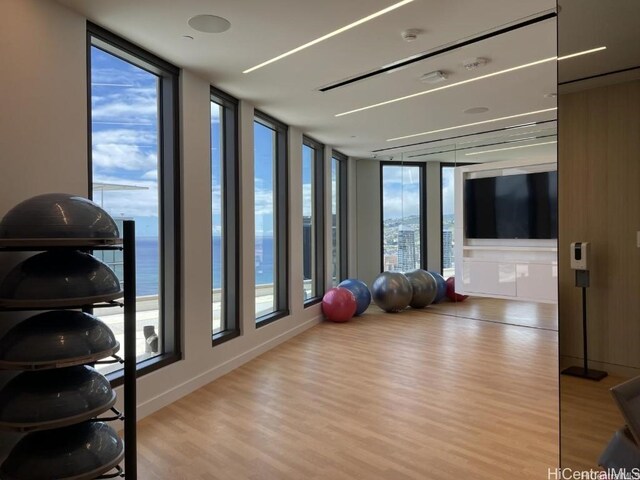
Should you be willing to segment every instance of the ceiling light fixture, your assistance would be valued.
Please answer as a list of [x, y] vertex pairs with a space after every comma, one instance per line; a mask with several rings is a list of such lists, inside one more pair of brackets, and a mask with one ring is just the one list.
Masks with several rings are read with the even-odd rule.
[[554, 141], [544, 142], [533, 144], [508, 147], [483, 151], [466, 153], [465, 155], [468, 156], [477, 155], [496, 152], [510, 150], [526, 148], [557, 143], [557, 140]]
[[388, 142], [410, 138], [442, 132], [462, 128], [473, 126], [521, 117], [531, 115], [553, 111], [557, 110], [557, 106], [552, 108], [546, 109], [523, 113], [502, 117], [482, 121], [456, 126], [450, 127], [424, 132], [388, 139], [386, 141]]
[[338, 29], [323, 36], [302, 45], [286, 52], [262, 63], [243, 71], [244, 74], [249, 73], [300, 51], [330, 38], [362, 24], [375, 18], [390, 12], [405, 5], [414, 1], [415, 0], [403, 0], [386, 8], [354, 22]]
[[596, 48], [576, 53], [558, 58], [557, 56], [550, 57], [529, 63], [513, 67], [488, 74], [461, 81], [435, 88], [400, 97], [359, 108], [336, 114], [335, 117], [339, 117], [367, 110], [394, 103], [406, 100], [427, 94], [489, 78], [519, 70], [557, 60], [562, 60], [592, 53], [606, 49], [605, 46]]

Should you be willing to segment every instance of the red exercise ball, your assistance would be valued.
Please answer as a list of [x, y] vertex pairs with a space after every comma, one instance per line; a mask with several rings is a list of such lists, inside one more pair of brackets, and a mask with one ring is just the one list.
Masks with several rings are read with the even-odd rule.
[[446, 291], [447, 296], [451, 301], [456, 302], [461, 302], [468, 298], [468, 295], [459, 294], [455, 292], [455, 277], [449, 277], [446, 281], [447, 293]]
[[357, 304], [355, 297], [352, 292], [345, 288], [337, 287], [328, 290], [325, 294], [322, 300], [322, 311], [327, 319], [327, 320], [335, 322], [345, 322], [352, 318], [356, 312]]

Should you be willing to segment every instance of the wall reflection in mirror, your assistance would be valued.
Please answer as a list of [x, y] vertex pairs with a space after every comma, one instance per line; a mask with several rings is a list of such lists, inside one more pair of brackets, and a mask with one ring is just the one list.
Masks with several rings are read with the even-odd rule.
[[[640, 450], [637, 443], [640, 439], [640, 387], [638, 381], [617, 386], [640, 376], [640, 197], [640, 33], [637, 25], [640, 14], [640, 2], [633, 0], [561, 0], [558, 21], [558, 49], [560, 57], [578, 51], [606, 47], [595, 53], [558, 62], [559, 104], [559, 331], [561, 410], [561, 465], [575, 470], [640, 467]], [[570, 263], [577, 251], [569, 246], [574, 242], [589, 242], [587, 257], [580, 248], [580, 262]]]

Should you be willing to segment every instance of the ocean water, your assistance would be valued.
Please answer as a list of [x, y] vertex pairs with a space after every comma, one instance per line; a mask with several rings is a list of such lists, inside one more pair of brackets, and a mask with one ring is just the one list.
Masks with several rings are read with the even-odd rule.
[[[136, 237], [136, 261], [137, 295], [154, 295], [158, 294], [159, 274], [159, 248], [158, 237]], [[257, 243], [258, 256], [256, 254], [256, 284], [262, 284], [273, 283], [274, 278], [273, 253], [273, 237], [262, 237]], [[222, 276], [222, 262], [223, 254], [221, 237], [214, 235], [212, 248], [213, 260], [213, 288], [220, 288]]]

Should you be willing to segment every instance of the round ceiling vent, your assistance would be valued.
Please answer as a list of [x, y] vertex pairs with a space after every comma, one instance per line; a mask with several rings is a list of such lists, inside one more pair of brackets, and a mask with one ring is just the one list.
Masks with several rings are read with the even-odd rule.
[[194, 30], [205, 33], [221, 33], [227, 31], [231, 25], [227, 19], [217, 16], [203, 14], [192, 17], [188, 20], [188, 23]]

